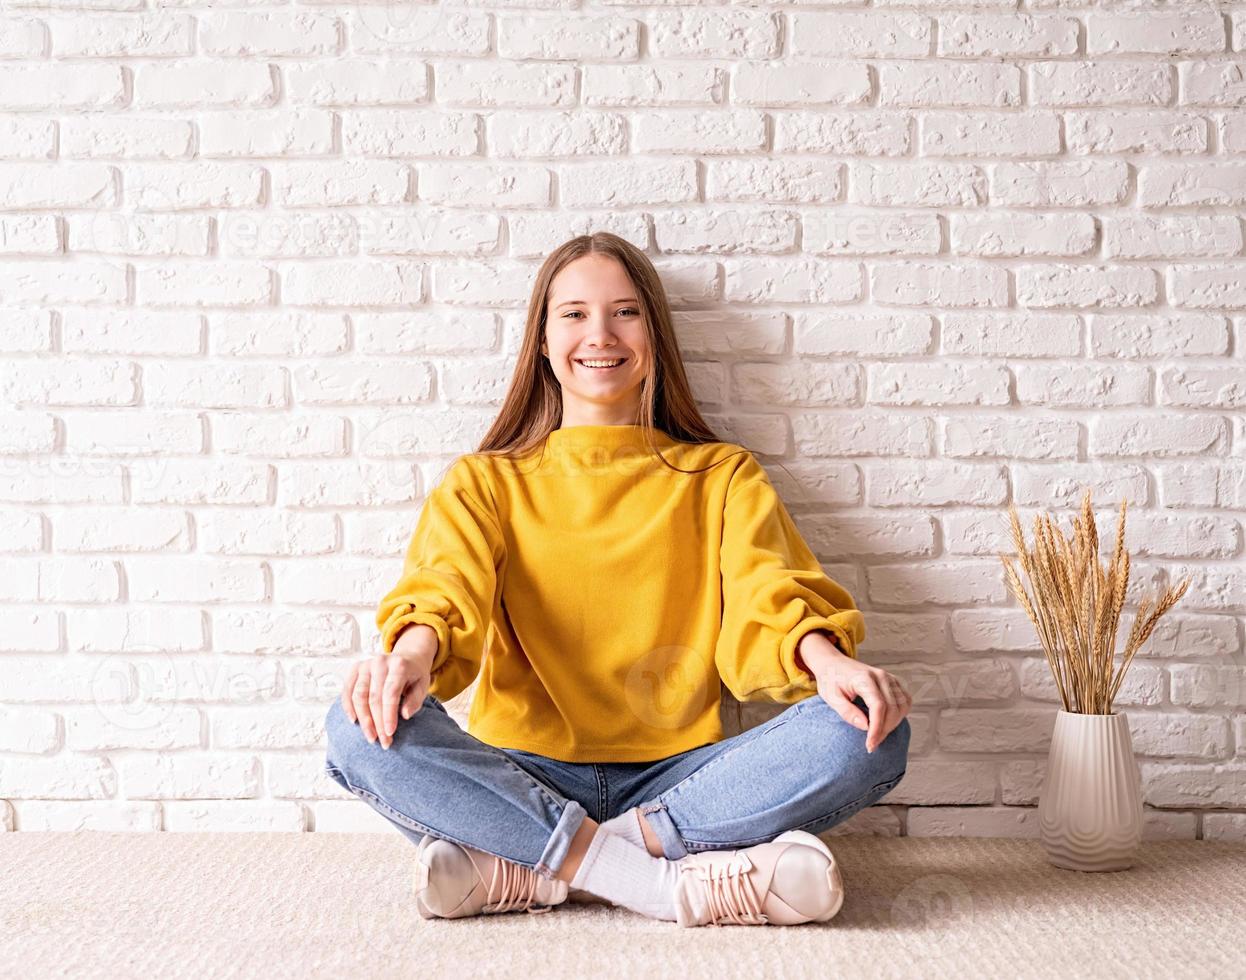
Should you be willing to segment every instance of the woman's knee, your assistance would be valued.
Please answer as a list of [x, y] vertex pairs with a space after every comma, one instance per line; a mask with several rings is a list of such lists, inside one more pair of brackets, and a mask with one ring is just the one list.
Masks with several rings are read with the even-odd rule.
[[[366, 747], [379, 746], [379, 742], [370, 741], [361, 724], [348, 716], [340, 696], [332, 702], [326, 714], [324, 724], [330, 756], [344, 761], [349, 752]], [[417, 743], [437, 740], [435, 729], [447, 716], [444, 707], [432, 694], [426, 696], [419, 710], [408, 719], [398, 716], [394, 742]]]
[[875, 749], [871, 756], [878, 756], [876, 763], [884, 775], [895, 777], [902, 776], [906, 770], [911, 731], [909, 721], [906, 716], [899, 723]]

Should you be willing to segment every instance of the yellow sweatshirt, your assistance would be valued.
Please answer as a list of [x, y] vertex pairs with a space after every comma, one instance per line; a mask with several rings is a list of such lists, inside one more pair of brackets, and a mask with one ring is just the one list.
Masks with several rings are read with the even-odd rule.
[[474, 453], [458, 457], [424, 502], [399, 581], [380, 603], [376, 617], [385, 654], [406, 624], [427, 623], [438, 635], [430, 692], [444, 702], [461, 692], [483, 671], [469, 710], [467, 731], [484, 742], [573, 762], [636, 762], [656, 760], [722, 739], [719, 678], [737, 699], [791, 704], [817, 693], [816, 682], [794, 662], [797, 643], [809, 630], [826, 629], [845, 653], [853, 657], [865, 634], [863, 617], [844, 588], [824, 574], [755, 456], [733, 443], [680, 443], [659, 430], [653, 437], [667, 459], [684, 470], [718, 463], [697, 474], [672, 471], [649, 454], [640, 425], [579, 425], [554, 430], [541, 446], [515, 461]]

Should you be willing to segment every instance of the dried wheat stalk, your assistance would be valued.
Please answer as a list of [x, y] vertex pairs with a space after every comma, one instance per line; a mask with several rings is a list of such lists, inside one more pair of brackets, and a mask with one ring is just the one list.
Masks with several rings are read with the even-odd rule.
[[1079, 515], [1074, 518], [1072, 539], [1066, 538], [1047, 514], [1034, 516], [1034, 548], [1028, 548], [1015, 507], [1009, 508], [1011, 530], [1017, 553], [1016, 560], [1033, 587], [1033, 596], [1025, 588], [1020, 574], [1006, 555], [1000, 554], [1009, 588], [1035, 626], [1065, 711], [1092, 714], [1112, 714], [1112, 704], [1134, 655], [1151, 634], [1161, 617], [1184, 595], [1191, 581], [1187, 577], [1177, 589], [1168, 589], [1158, 601], [1143, 598], [1130, 630], [1119, 670], [1114, 672], [1115, 643], [1128, 585], [1131, 561], [1124, 548], [1126, 504], [1122, 499], [1117, 525], [1115, 548], [1106, 568], [1100, 563], [1098, 532], [1093, 516], [1090, 491], [1086, 489]]

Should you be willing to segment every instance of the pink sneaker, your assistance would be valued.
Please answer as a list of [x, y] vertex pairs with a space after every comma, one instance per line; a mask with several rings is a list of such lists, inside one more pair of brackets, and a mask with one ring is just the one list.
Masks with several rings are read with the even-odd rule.
[[455, 918], [522, 910], [533, 913], [547, 912], [568, 898], [568, 883], [563, 881], [545, 879], [534, 870], [490, 854], [426, 834], [417, 847], [414, 890], [417, 909], [423, 918]]
[[832, 919], [843, 905], [844, 889], [840, 869], [828, 846], [813, 834], [794, 830], [779, 835], [775, 840], [743, 849], [691, 853], [678, 862], [680, 871], [676, 892], [677, 922], [682, 926], [737, 924], [742, 925], [794, 925], [813, 921], [822, 922]]

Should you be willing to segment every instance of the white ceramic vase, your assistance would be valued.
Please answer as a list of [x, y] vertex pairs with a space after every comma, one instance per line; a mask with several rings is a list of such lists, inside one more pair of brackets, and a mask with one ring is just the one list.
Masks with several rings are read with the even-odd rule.
[[1131, 868], [1142, 838], [1143, 815], [1140, 772], [1133, 750], [1128, 718], [1122, 713], [1085, 714], [1058, 709], [1038, 809], [1041, 840], [1052, 865], [1080, 871], [1110, 871]]

